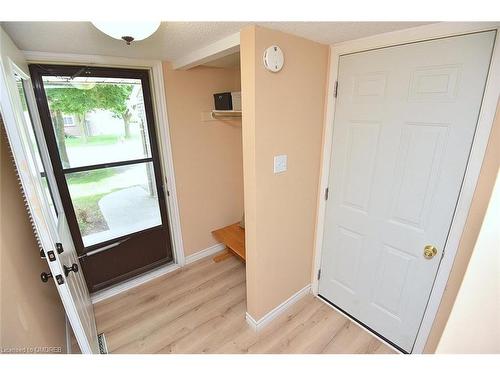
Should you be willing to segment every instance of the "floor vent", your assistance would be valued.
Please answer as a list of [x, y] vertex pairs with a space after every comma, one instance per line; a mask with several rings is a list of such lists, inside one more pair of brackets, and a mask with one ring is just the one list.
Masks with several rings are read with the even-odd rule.
[[102, 334], [98, 334], [98, 342], [99, 346], [100, 354], [108, 354], [108, 350], [106, 341], [104, 333], [100, 333]]

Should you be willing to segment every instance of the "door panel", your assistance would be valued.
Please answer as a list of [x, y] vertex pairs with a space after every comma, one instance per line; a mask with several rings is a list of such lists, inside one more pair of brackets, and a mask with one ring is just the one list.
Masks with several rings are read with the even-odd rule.
[[[54, 281], [67, 316], [79, 345], [83, 353], [99, 353], [98, 341], [93, 309], [88, 290], [82, 272], [75, 272], [65, 275], [63, 266], [80, 265], [71, 238], [67, 234], [69, 230], [62, 210], [57, 206], [59, 201], [51, 192], [55, 191], [51, 185], [53, 180], [50, 165], [46, 157], [46, 146], [42, 138], [34, 139], [34, 135], [39, 133], [39, 124], [36, 112], [31, 111], [30, 90], [32, 90], [27, 66], [21, 53], [14, 45], [0, 26], [1, 66], [0, 72], [1, 110], [7, 135], [21, 183], [22, 190], [40, 246], [46, 255], [48, 268], [53, 276], [49, 282]], [[62, 244], [63, 252], [59, 253], [56, 249], [56, 243]], [[53, 261], [49, 257], [49, 252], [53, 252]], [[39, 256], [39, 252], [34, 252], [32, 256]], [[55, 282], [57, 276], [60, 282]]]
[[[86, 275], [89, 275], [92, 290], [98, 290], [127, 279], [142, 273], [153, 268], [163, 265], [171, 261], [172, 259], [165, 244], [168, 244], [170, 240], [167, 233], [161, 227], [147, 230], [143, 232], [137, 233], [119, 242], [119, 245], [104, 251], [97, 251], [89, 256], [81, 257], [81, 262], [84, 268]], [[157, 250], [160, 245], [163, 251]]]
[[[80, 77], [69, 74], [68, 67], [57, 69], [37, 65], [34, 69], [40, 72], [50, 114], [52, 130], [56, 135], [57, 150], [64, 168], [73, 168], [152, 158], [148, 120], [146, 114], [141, 77], [146, 72], [142, 71], [134, 78], [118, 77], [92, 77], [88, 76]], [[82, 68], [78, 67], [74, 74], [86, 74], [89, 70], [78, 73]], [[54, 71], [60, 71], [61, 75], [54, 76]]]
[[[495, 36], [495, 32], [485, 32], [369, 51], [340, 57], [338, 78], [339, 92], [336, 107], [329, 186], [330, 194], [326, 210], [319, 294], [409, 353], [412, 349], [440, 261], [459, 194], [476, 126]], [[434, 245], [439, 253], [430, 260], [422, 256], [425, 245]]]
[[395, 186], [392, 207], [391, 222], [402, 224], [421, 230], [425, 228], [428, 217], [432, 194], [441, 168], [447, 130], [447, 126], [443, 124], [407, 123], [402, 126], [400, 147], [397, 157], [398, 162], [394, 176]]
[[[153, 166], [151, 162], [144, 163], [95, 169], [89, 171], [71, 172], [65, 173], [65, 177], [69, 190], [73, 205], [78, 217], [78, 223], [84, 247], [90, 247], [111, 240], [162, 225], [160, 206], [157, 198], [158, 194], [154, 184], [150, 183], [149, 176], [154, 176]], [[95, 195], [98, 199], [94, 207], [89, 208], [89, 203]], [[104, 175], [111, 177], [100, 178]]]
[[346, 152], [346, 161], [344, 182], [343, 189], [343, 204], [363, 212], [367, 211], [372, 181], [373, 171], [377, 154], [377, 146], [380, 129], [380, 124], [372, 122], [352, 122], [348, 131], [348, 148]]

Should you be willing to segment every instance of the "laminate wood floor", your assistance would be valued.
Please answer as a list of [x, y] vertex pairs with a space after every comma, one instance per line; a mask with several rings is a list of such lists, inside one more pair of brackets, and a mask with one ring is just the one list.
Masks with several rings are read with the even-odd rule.
[[321, 353], [374, 353], [383, 354], [396, 353], [391, 348], [359, 327], [310, 294], [300, 300], [258, 333], [249, 328], [245, 320], [246, 303], [245, 266], [235, 256], [218, 263], [214, 263], [211, 258], [207, 258], [99, 303], [94, 306], [98, 332], [105, 332], [108, 348], [111, 353]]

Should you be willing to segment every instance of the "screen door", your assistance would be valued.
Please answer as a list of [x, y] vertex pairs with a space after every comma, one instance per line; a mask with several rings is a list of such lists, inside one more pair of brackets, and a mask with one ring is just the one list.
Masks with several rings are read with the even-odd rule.
[[172, 257], [171, 243], [158, 152], [149, 82], [149, 74], [146, 70], [50, 65], [31, 65], [30, 70], [34, 79], [35, 92], [54, 171], [72, 235], [90, 291], [96, 291], [171, 261]]

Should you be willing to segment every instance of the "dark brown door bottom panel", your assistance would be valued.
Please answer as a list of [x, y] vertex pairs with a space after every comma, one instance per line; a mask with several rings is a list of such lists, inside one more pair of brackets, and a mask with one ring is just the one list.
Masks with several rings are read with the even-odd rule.
[[173, 261], [168, 232], [160, 228], [153, 228], [142, 233], [136, 234], [124, 240], [116, 246], [110, 248], [100, 252], [98, 251], [82, 257], [80, 259], [87, 283], [90, 292], [94, 292], [126, 280], [157, 267]]

